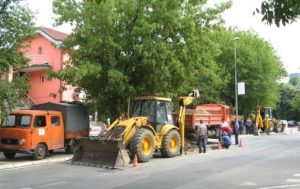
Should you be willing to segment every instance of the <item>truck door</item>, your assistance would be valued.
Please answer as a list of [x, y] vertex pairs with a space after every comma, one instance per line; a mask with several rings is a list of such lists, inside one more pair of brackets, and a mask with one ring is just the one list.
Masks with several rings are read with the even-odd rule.
[[50, 118], [51, 125], [49, 127], [50, 139], [49, 144], [50, 142], [50, 148], [53, 149], [63, 148], [64, 146], [64, 132], [63, 123], [60, 116], [58, 115], [51, 115]]
[[32, 147], [35, 148], [37, 144], [43, 142], [47, 143], [48, 139], [48, 135], [47, 131], [48, 129], [47, 127], [46, 116], [40, 115], [36, 115], [34, 119], [32, 131]]

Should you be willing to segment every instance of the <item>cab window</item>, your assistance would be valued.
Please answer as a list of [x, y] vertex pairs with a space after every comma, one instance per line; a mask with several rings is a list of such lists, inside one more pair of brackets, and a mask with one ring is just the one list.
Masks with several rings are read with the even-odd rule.
[[58, 116], [52, 116], [51, 119], [51, 125], [54, 126], [59, 126], [60, 124], [60, 117]]
[[37, 116], [35, 117], [34, 126], [37, 127], [45, 127], [46, 125], [46, 120], [45, 116]]
[[164, 124], [168, 123], [168, 121], [166, 111], [167, 113], [166, 108], [165, 102], [157, 101], [157, 116], [156, 114], [157, 119], [157, 123], [160, 124]]

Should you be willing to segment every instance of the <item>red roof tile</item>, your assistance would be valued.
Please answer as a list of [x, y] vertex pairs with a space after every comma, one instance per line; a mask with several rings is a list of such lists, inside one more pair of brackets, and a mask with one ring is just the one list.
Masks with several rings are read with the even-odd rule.
[[58, 41], [61, 41], [65, 40], [68, 36], [68, 34], [62, 32], [56, 31], [56, 30], [44, 27], [39, 27], [39, 29], [40, 29], [54, 39]]

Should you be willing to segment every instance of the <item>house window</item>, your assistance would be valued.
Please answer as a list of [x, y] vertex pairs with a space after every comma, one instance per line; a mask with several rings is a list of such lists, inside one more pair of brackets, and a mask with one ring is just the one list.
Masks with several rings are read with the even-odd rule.
[[42, 55], [42, 47], [38, 47], [38, 55]]
[[40, 83], [44, 83], [45, 79], [45, 78], [44, 74], [41, 74], [40, 77]]

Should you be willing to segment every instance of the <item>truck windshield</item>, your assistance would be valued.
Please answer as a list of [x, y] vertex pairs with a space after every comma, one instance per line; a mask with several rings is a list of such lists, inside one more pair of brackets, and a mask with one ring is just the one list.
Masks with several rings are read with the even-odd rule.
[[2, 127], [22, 127], [26, 128], [30, 126], [32, 116], [30, 115], [13, 114], [10, 115], [6, 118], [8, 119], [5, 119], [2, 123]]

